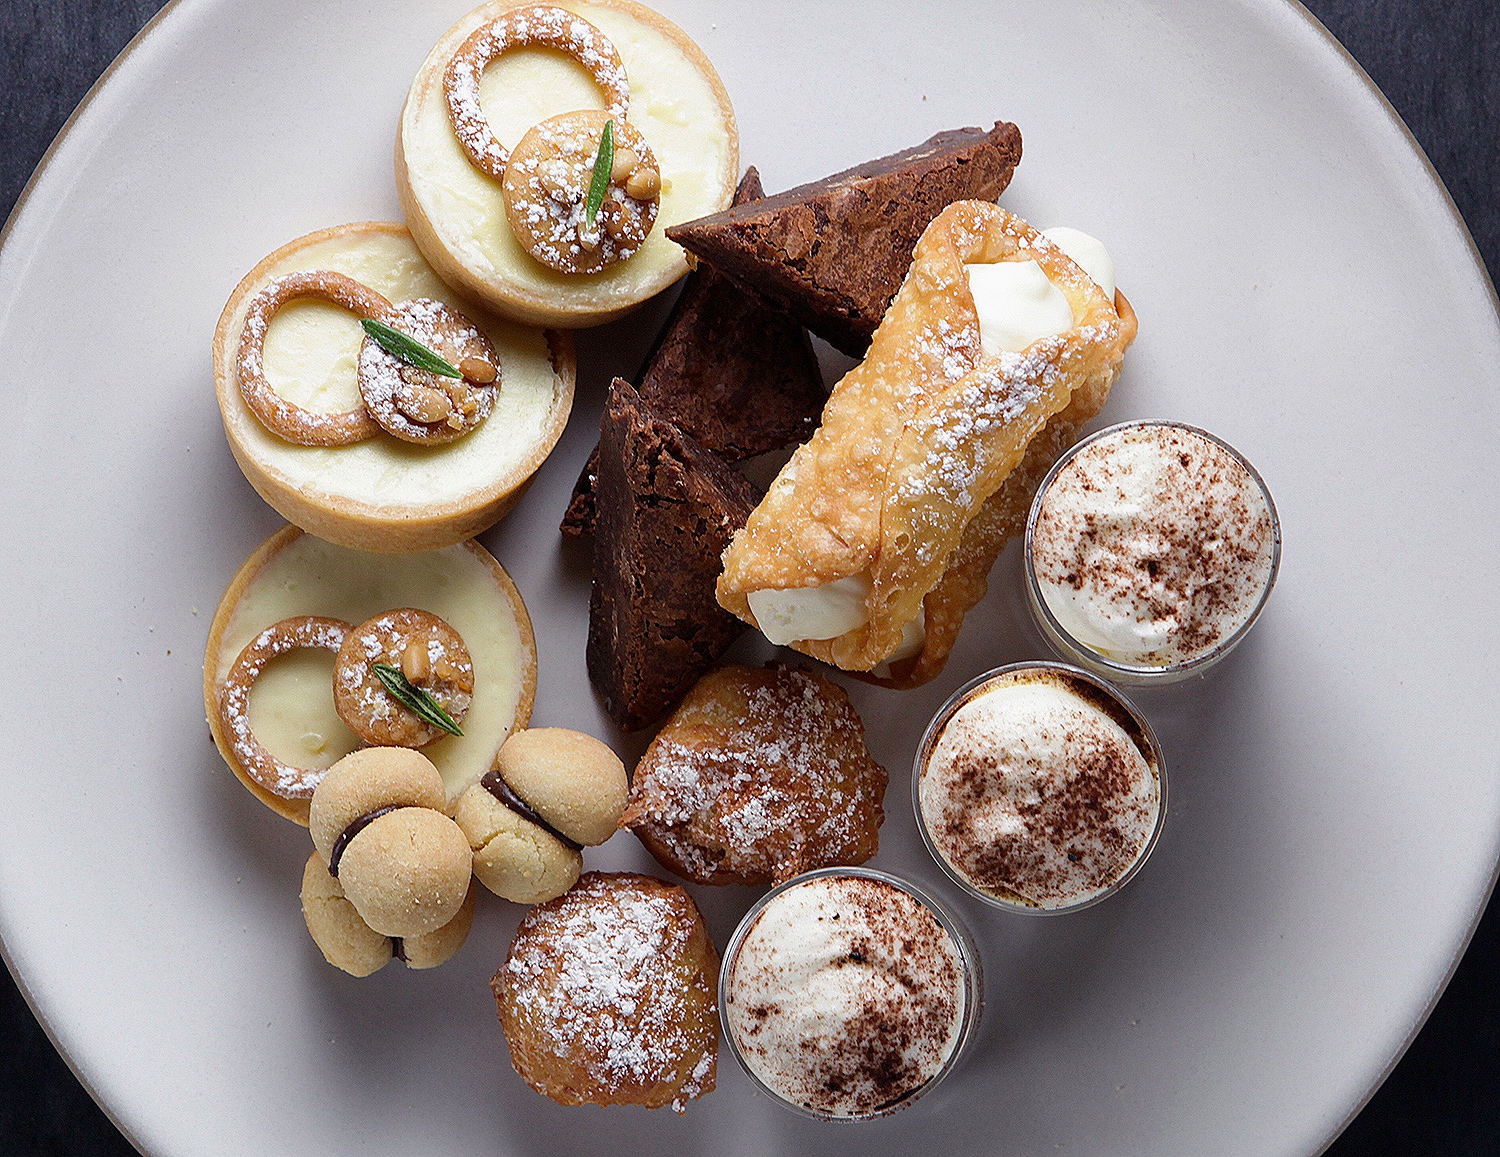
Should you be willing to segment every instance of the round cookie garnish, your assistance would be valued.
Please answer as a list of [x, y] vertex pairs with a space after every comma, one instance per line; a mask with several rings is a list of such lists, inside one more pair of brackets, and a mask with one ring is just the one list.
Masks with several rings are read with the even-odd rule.
[[242, 650], [229, 672], [219, 697], [220, 724], [234, 754], [245, 774], [266, 790], [285, 800], [311, 797], [325, 770], [297, 768], [272, 755], [255, 737], [249, 719], [249, 697], [255, 682], [272, 659], [302, 648], [315, 648], [339, 652], [351, 627], [342, 620], [316, 616], [301, 616], [281, 620], [262, 631]]
[[451, 732], [425, 719], [393, 696], [375, 668], [379, 666], [396, 669], [410, 686], [426, 694], [457, 724], [461, 724], [473, 697], [474, 683], [473, 662], [461, 636], [442, 618], [415, 608], [403, 608], [379, 614], [350, 630], [339, 650], [334, 677], [334, 699], [339, 718], [365, 742], [377, 746], [422, 747]]
[[479, 170], [499, 180], [504, 177], [511, 154], [495, 136], [480, 103], [480, 80], [487, 66], [509, 49], [533, 44], [551, 48], [573, 58], [587, 70], [606, 97], [608, 112], [623, 122], [628, 111], [630, 92], [624, 64], [613, 44], [598, 28], [574, 13], [553, 5], [533, 5], [506, 11], [471, 34], [452, 57], [444, 73], [444, 90], [453, 130], [469, 159]]
[[424, 369], [404, 361], [367, 336], [361, 346], [358, 362], [358, 384], [367, 409], [382, 429], [400, 440], [423, 445], [440, 445], [454, 441], [473, 430], [489, 416], [499, 389], [496, 353], [487, 338], [467, 318], [434, 299], [419, 298], [394, 306], [387, 322], [456, 367], [464, 376], [456, 378]]
[[365, 406], [332, 415], [303, 408], [275, 392], [264, 373], [264, 343], [272, 319], [285, 304], [298, 299], [318, 299], [341, 306], [363, 320], [387, 320], [395, 309], [387, 298], [348, 276], [327, 269], [291, 273], [271, 281], [250, 301], [241, 332], [236, 363], [241, 392], [247, 405], [267, 430], [296, 445], [327, 447], [350, 445], [376, 436], [380, 427]]
[[[504, 178], [507, 218], [517, 240], [537, 261], [561, 273], [592, 274], [636, 254], [650, 233], [658, 213], [661, 176], [655, 157], [641, 134], [626, 122], [596, 110], [581, 110], [557, 115], [531, 128], [514, 150]], [[606, 126], [610, 126], [613, 148], [608, 183], [596, 213], [591, 217], [587, 210], [597, 162], [602, 162], [601, 139]]]

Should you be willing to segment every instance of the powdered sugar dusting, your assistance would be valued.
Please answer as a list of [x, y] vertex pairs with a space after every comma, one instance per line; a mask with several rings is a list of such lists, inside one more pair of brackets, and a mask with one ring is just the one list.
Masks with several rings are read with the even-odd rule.
[[683, 890], [640, 875], [590, 873], [561, 897], [532, 909], [521, 923], [507, 959], [492, 981], [516, 1071], [541, 1091], [565, 1103], [671, 1104], [677, 1110], [714, 1086], [717, 1051], [715, 1004], [717, 960], [695, 905]]
[[508, 148], [495, 137], [480, 103], [480, 83], [485, 68], [509, 48], [536, 43], [557, 49], [574, 58], [589, 71], [606, 96], [606, 111], [624, 121], [629, 107], [629, 86], [623, 62], [613, 44], [600, 30], [578, 15], [553, 5], [534, 5], [510, 10], [472, 33], [448, 64], [443, 82], [453, 130], [473, 163], [483, 171], [500, 180], [510, 157]]
[[249, 718], [249, 697], [254, 684], [272, 659], [302, 648], [315, 648], [338, 652], [352, 627], [340, 620], [309, 615], [285, 619], [263, 630], [242, 650], [226, 678], [220, 693], [220, 719], [231, 751], [243, 770], [262, 786], [282, 798], [309, 798], [326, 771], [293, 767], [274, 756], [254, 737]]
[[777, 664], [769, 670], [727, 666], [706, 676], [660, 733], [637, 767], [629, 804], [621, 822], [670, 855], [675, 868], [697, 882], [776, 882], [811, 868], [862, 863], [876, 852], [888, 774], [867, 752], [861, 719], [842, 690], [809, 670]]

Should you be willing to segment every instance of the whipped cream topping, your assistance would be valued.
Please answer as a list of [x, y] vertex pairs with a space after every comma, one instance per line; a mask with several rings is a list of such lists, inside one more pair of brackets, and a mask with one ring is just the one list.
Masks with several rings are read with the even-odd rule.
[[1109, 713], [1074, 690], [1068, 676], [1036, 669], [1003, 676], [964, 702], [944, 726], [920, 773], [917, 795], [923, 821], [934, 847], [960, 877], [981, 892], [1042, 909], [1083, 903], [1109, 889], [1131, 869], [1148, 844], [1159, 815], [1159, 780], [1136, 740]]
[[1236, 633], [1252, 617], [1274, 573], [1275, 533], [1271, 509], [1260, 485], [1236, 455], [1204, 435], [1177, 426], [1148, 424], [1123, 428], [1084, 446], [1056, 475], [1041, 498], [1033, 534], [1031, 560], [1041, 597], [1061, 628], [1078, 643], [1115, 661], [1167, 667], [1205, 654]]
[[784, 645], [803, 640], [819, 640], [835, 638], [859, 627], [869, 620], [868, 600], [874, 586], [868, 573], [862, 572], [814, 587], [752, 591], [747, 596], [747, 601], [761, 633], [773, 644]]
[[864, 876], [821, 876], [793, 885], [772, 898], [756, 917], [729, 966], [725, 1005], [726, 1025], [746, 1066], [769, 1088], [796, 1105], [830, 1116], [868, 1116], [919, 1090], [939, 1073], [960, 1044], [967, 1002], [965, 966], [956, 943], [928, 907], [901, 888]]

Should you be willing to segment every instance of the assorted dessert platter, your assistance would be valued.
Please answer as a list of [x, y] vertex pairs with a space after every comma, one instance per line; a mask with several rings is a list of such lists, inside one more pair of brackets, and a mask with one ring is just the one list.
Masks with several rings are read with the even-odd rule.
[[[1139, 327], [1102, 243], [1068, 226], [1039, 230], [998, 203], [1022, 157], [1019, 127], [962, 128], [774, 196], [740, 162], [735, 111], [715, 68], [683, 30], [633, 0], [490, 1], [445, 32], [414, 77], [393, 141], [404, 223], [341, 223], [287, 243], [243, 276], [214, 333], [215, 381], [227, 439], [249, 483], [287, 521], [234, 574], [212, 622], [203, 671], [208, 726], [229, 770], [279, 817], [310, 829], [300, 897], [312, 950], [349, 975], [440, 966], [465, 946], [481, 888], [528, 909], [491, 986], [519, 1078], [557, 1103], [684, 1108], [715, 1088], [720, 1034], [759, 1090], [798, 1113], [861, 1120], [905, 1108], [956, 1066], [982, 1024], [983, 964], [965, 922], [1075, 910], [1107, 899], [1142, 868], [1167, 816], [1165, 756], [1147, 720], [1116, 685], [1188, 677], [1222, 658], [1251, 626], [1275, 581], [1281, 540], [1270, 493], [1249, 463], [1215, 436], [1173, 421], [1130, 422], [1087, 437]], [[593, 542], [586, 654], [540, 654], [521, 592], [475, 536], [507, 514], [563, 434], [577, 373], [570, 331], [616, 319], [681, 282], [643, 367], [620, 366], [559, 532]], [[863, 680], [894, 699], [941, 673], [1002, 549], [1020, 536], [1033, 615], [1063, 659], [1008, 666], [970, 680], [917, 736], [910, 798], [923, 841], [964, 898], [960, 905], [874, 867], [892, 772], [874, 759], [844, 681]], [[632, 769], [617, 755], [618, 737], [529, 726], [540, 664], [582, 663], [613, 724], [650, 740]], [[720, 952], [687, 885], [769, 887]], [[664, 876], [588, 870], [589, 850], [613, 838], [639, 839]], [[725, 660], [747, 631], [794, 652], [759, 668]], [[857, 361], [829, 388], [810, 334]]]

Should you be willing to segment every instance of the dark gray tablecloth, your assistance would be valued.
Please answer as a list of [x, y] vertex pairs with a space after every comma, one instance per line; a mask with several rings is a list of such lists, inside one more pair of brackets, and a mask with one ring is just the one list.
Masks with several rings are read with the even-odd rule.
[[[1392, 101], [1439, 170], [1475, 237], [1493, 278], [1500, 272], [1500, 4], [1493, 0], [1308, 0], [1308, 6], [1351, 51]], [[1500, 1154], [1500, 914], [1492, 905], [1445, 996], [1401, 1063], [1329, 1153], [1335, 1157], [1382, 1154], [1476, 1157]], [[160, 0], [0, 0], [0, 216], [8, 215], [26, 180], [72, 108], [116, 53], [160, 5]], [[8, 975], [0, 972], [0, 1155], [123, 1155], [134, 1152], [78, 1085], [28, 1010]], [[1475, 386], [1495, 390], [1494, 381]]]

